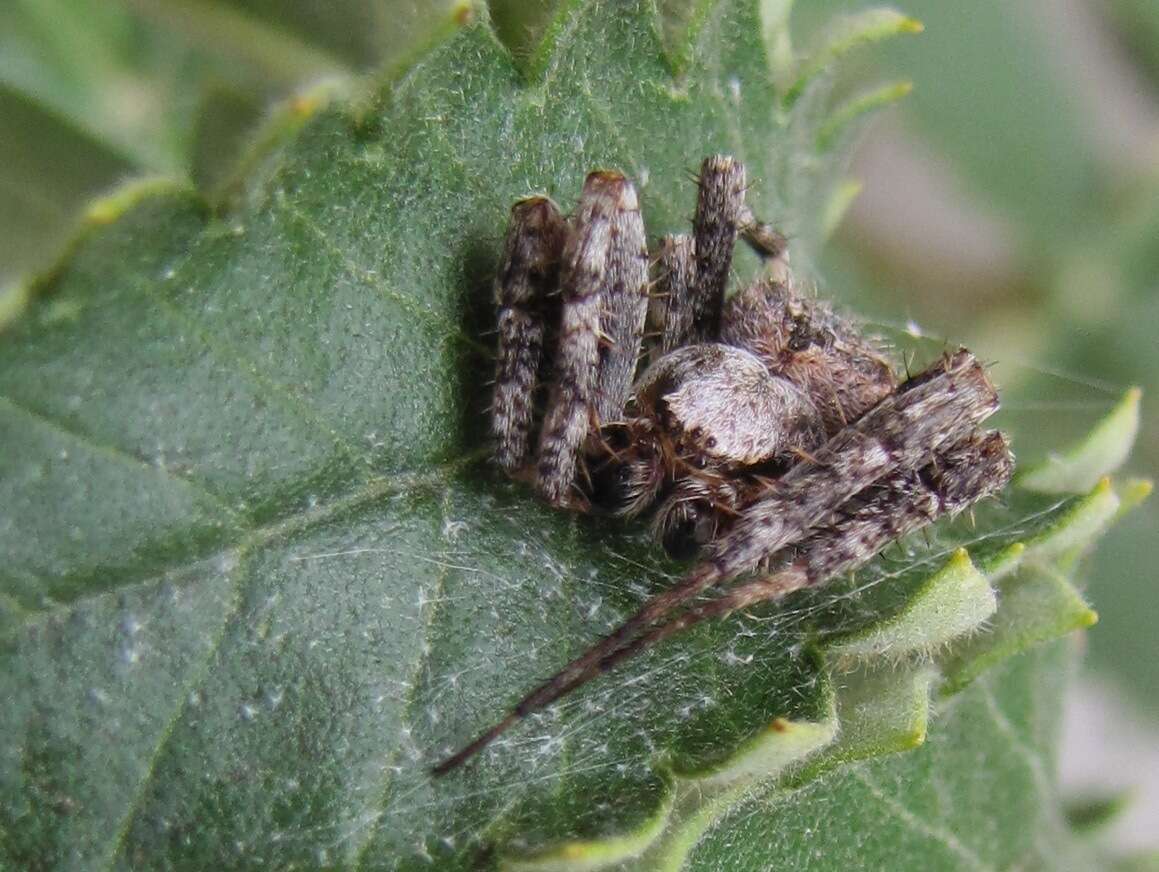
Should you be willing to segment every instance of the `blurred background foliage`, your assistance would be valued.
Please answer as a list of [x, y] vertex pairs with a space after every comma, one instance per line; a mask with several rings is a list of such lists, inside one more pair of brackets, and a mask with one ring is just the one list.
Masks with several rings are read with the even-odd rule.
[[[875, 123], [857, 151], [851, 174], [864, 186], [819, 268], [827, 292], [882, 325], [918, 324], [928, 335], [949, 336], [994, 357], [1010, 414], [1021, 417], [1021, 456], [1031, 458], [1084, 432], [1131, 383], [1145, 387], [1144, 424], [1132, 471], [1159, 477], [1159, 131], [1159, 3], [1141, 0], [905, 0], [903, 11], [925, 22], [925, 34], [863, 53], [863, 68], [835, 85], [856, 92], [860, 80], [903, 79], [917, 83], [912, 96]], [[90, 198], [129, 176], [152, 174], [186, 177], [223, 205], [259, 151], [292, 121], [294, 100], [317, 100], [335, 92], [356, 95], [360, 75], [404, 65], [463, 4], [434, 0], [10, 0], [0, 5], [0, 285], [52, 263]], [[1159, 659], [1154, 632], [1159, 610], [1159, 508], [1153, 499], [1112, 531], [1090, 566], [1090, 598], [1100, 612], [1075, 709], [1070, 774], [1091, 791], [1143, 780], [1142, 815], [1159, 808]], [[490, 13], [499, 34], [517, 56], [530, 57], [555, 4], [542, 0], [491, 0]], [[833, 16], [868, 4], [848, 0], [808, 0], [792, 9], [792, 33], [801, 45]], [[696, 0], [662, 0], [674, 28], [699, 12]], [[790, 0], [763, 0], [771, 15], [787, 9]], [[1129, 718], [1129, 740], [1114, 732]], [[1109, 747], [1130, 763], [1108, 760]]]

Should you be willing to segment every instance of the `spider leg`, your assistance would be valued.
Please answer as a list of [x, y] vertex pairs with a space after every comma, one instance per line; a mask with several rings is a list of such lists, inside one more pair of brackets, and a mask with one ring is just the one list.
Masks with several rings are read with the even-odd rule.
[[[553, 384], [539, 444], [537, 483], [542, 495], [553, 505], [566, 505], [575, 480], [580, 449], [591, 428], [591, 418], [619, 417], [635, 365], [646, 306], [646, 256], [643, 227], [633, 186], [622, 174], [603, 170], [588, 175], [562, 254], [560, 272], [562, 305]], [[601, 349], [601, 336], [607, 344]]]
[[758, 220], [746, 204], [742, 209], [739, 217], [740, 223], [739, 233], [741, 237], [757, 255], [767, 262], [785, 258], [788, 248], [788, 240], [786, 236], [777, 230], [771, 225]]
[[777, 600], [798, 589], [818, 586], [828, 579], [857, 569], [883, 550], [892, 541], [921, 530], [943, 516], [951, 516], [1002, 490], [1012, 477], [1013, 461], [1007, 442], [999, 432], [970, 435], [921, 470], [907, 470], [888, 477], [848, 500], [799, 546], [799, 557], [777, 572], [740, 584], [709, 603], [692, 607], [675, 618], [640, 635], [601, 660], [593, 670], [593, 676], [605, 672], [644, 649], [707, 619], [724, 616], [765, 601]]
[[693, 222], [696, 273], [694, 291], [692, 296], [693, 324], [690, 341], [714, 341], [720, 336], [721, 316], [735, 245], [745, 211], [745, 169], [743, 164], [730, 156], [716, 155], [705, 159], [701, 166], [697, 206]]
[[665, 236], [661, 239], [657, 260], [657, 277], [652, 296], [654, 322], [660, 334], [659, 355], [664, 355], [680, 347], [694, 343], [692, 338], [695, 316], [695, 290], [696, 274], [695, 245], [692, 237], [686, 234]]
[[649, 259], [645, 230], [634, 187], [621, 175], [618, 182], [610, 186], [618, 200], [610, 228], [606, 270], [600, 298], [600, 323], [603, 340], [600, 347], [595, 408], [597, 425], [622, 420], [625, 405], [630, 395], [640, 355], [648, 307]]
[[664, 354], [686, 345], [718, 340], [722, 311], [735, 242], [739, 234], [764, 260], [782, 258], [787, 249], [787, 239], [769, 225], [759, 222], [744, 201], [746, 188], [744, 165], [733, 158], [719, 155], [706, 158], [697, 177], [698, 202], [694, 220], [694, 235], [663, 236], [657, 258], [656, 311], [654, 318], [661, 333], [660, 353]]
[[930, 455], [970, 437], [977, 426], [998, 408], [997, 394], [978, 361], [963, 349], [910, 380], [855, 422], [841, 431], [816, 452], [816, 462], [802, 462], [771, 484], [768, 493], [753, 503], [733, 527], [714, 547], [712, 556], [689, 573], [677, 586], [656, 596], [618, 628], [528, 694], [499, 725], [433, 770], [438, 775], [453, 769], [521, 719], [542, 708], [605, 670], [600, 664], [673, 611], [709, 587], [753, 570], [762, 559], [807, 536], [810, 530], [827, 519], [836, 507], [885, 477], [926, 467]]
[[499, 466], [511, 474], [522, 468], [528, 454], [529, 433], [533, 422], [533, 398], [540, 366], [544, 341], [547, 295], [555, 289], [558, 279], [559, 261], [567, 229], [565, 220], [554, 203], [546, 197], [536, 196], [517, 201], [512, 208], [501, 261], [495, 283], [495, 300], [498, 311], [498, 348], [492, 408], [491, 430], [495, 441], [495, 457]]
[[980, 363], [968, 352], [961, 349], [897, 388], [857, 420], [837, 433], [814, 453], [814, 462], [801, 461], [773, 484], [768, 494], [754, 501], [730, 531], [715, 544], [716, 560], [728, 577], [752, 570], [761, 559], [801, 536], [823, 519], [832, 506], [838, 505], [892, 471], [925, 467], [931, 454], [966, 437], [999, 407], [997, 394]]
[[[826, 523], [834, 505], [840, 505], [885, 477], [927, 468], [931, 452], [953, 451], [952, 445], [971, 439], [977, 426], [998, 408], [997, 396], [981, 365], [968, 352], [963, 351], [924, 371], [818, 450], [815, 462], [802, 462], [771, 484], [767, 493], [747, 507], [731, 530], [713, 545], [713, 555], [675, 587], [653, 598], [623, 625], [527, 697], [533, 707], [522, 713], [544, 706], [592, 676], [590, 670], [622, 644], [710, 586], [756, 569], [759, 563]], [[955, 499], [962, 489], [956, 482], [972, 473], [969, 464], [960, 464], [955, 477], [946, 479], [945, 491]], [[821, 566], [829, 572], [822, 579], [840, 570]], [[552, 687], [563, 677], [560, 688]], [[928, 477], [942, 472], [926, 472]]]

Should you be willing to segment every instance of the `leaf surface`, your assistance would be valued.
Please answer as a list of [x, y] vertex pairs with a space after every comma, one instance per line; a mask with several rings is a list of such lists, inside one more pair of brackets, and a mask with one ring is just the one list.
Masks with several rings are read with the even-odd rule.
[[[0, 856], [13, 867], [294, 866], [468, 868], [481, 862], [586, 869], [639, 855], [677, 864], [761, 785], [807, 783], [808, 774], [909, 747], [924, 737], [934, 652], [972, 664], [992, 648], [956, 649], [994, 610], [988, 578], [1010, 570], [1016, 544], [1051, 536], [1082, 496], [993, 509], [976, 527], [950, 526], [852, 578], [678, 638], [531, 720], [466, 769], [434, 782], [427, 767], [501, 714], [522, 691], [613, 626], [683, 569], [660, 558], [643, 529], [551, 512], [481, 463], [489, 360], [490, 281], [510, 201], [537, 190], [572, 203], [588, 168], [616, 165], [636, 178], [651, 235], [684, 229], [695, 193], [687, 175], [708, 152], [734, 152], [750, 166], [753, 206], [788, 230], [804, 263], [819, 243], [840, 154], [815, 149], [830, 108], [811, 85], [786, 109], [771, 82], [755, 5], [723, 2], [695, 20], [685, 47], [665, 43], [650, 4], [570, 3], [549, 26], [539, 65], [522, 73], [482, 20], [445, 38], [368, 104], [325, 109], [265, 163], [239, 211], [215, 217], [184, 189], [140, 184], [89, 208], [88, 230], [54, 274], [26, 289], [0, 343], [0, 660], [0, 733]], [[1067, 539], [1068, 555], [1098, 529]]]

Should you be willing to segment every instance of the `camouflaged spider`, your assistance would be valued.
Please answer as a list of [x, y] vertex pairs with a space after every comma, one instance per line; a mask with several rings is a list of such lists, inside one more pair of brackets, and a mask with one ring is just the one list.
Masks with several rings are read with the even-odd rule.
[[[700, 563], [675, 587], [654, 597], [620, 627], [530, 693], [504, 719], [432, 770], [441, 775], [470, 758], [512, 725], [649, 645], [697, 622], [812, 586], [864, 564], [890, 542], [998, 492], [1010, 479], [1013, 463], [1004, 435], [979, 429], [998, 406], [997, 394], [974, 356], [962, 349], [901, 383], [876, 344], [823, 303], [799, 294], [788, 272], [784, 238], [755, 219], [745, 203], [745, 167], [730, 156], [711, 156], [702, 163], [693, 233], [661, 239], [651, 284], [644, 228], [632, 182], [616, 171], [591, 172], [570, 219], [545, 197], [530, 197], [514, 204], [496, 285], [500, 344], [492, 416], [496, 461], [512, 477], [531, 479], [542, 496], [554, 506], [632, 516], [653, 509], [656, 534], [674, 556], [702, 555]], [[765, 275], [726, 301], [733, 250], [740, 237], [770, 263]], [[549, 386], [534, 462], [530, 462], [537, 390]], [[649, 313], [658, 336], [642, 374], [636, 378]], [[758, 572], [700, 605], [691, 603], [704, 590]]]

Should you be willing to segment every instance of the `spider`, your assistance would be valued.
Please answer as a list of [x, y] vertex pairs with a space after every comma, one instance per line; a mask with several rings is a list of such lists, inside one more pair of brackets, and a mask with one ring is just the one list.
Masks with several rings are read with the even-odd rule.
[[[500, 340], [491, 419], [496, 461], [510, 476], [530, 481], [549, 504], [570, 510], [632, 516], [652, 511], [654, 532], [671, 555], [701, 559], [676, 586], [649, 599], [636, 614], [527, 695], [502, 720], [432, 770], [441, 776], [476, 754], [510, 727], [644, 648], [698, 622], [765, 602], [858, 568], [895, 540], [1000, 491], [1011, 478], [1013, 459], [1004, 436], [979, 425], [998, 408], [998, 395], [979, 362], [964, 348], [948, 354], [926, 370], [899, 382], [880, 347], [827, 305], [800, 293], [787, 267], [786, 238], [755, 218], [745, 203], [746, 168], [731, 156], [715, 155], [702, 162], [692, 235], [665, 236], [650, 259], [634, 185], [618, 171], [589, 173], [570, 219], [548, 197], [534, 196], [514, 203], [495, 286]], [[753, 283], [726, 300], [734, 246], [743, 238], [768, 265]], [[657, 334], [638, 378], [647, 321]], [[714, 599], [694, 603], [703, 591], [734, 582]], [[534, 412], [541, 389], [546, 389], [546, 410], [540, 422]]]

